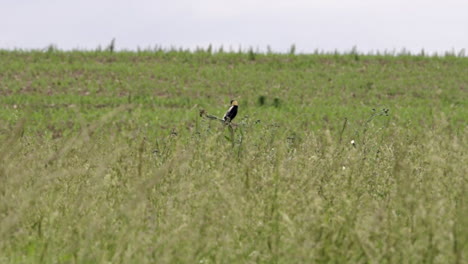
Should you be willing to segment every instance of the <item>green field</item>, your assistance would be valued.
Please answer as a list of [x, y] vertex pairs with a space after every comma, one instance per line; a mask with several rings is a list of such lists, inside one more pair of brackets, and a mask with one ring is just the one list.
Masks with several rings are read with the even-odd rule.
[[[319, 54], [308, 55], [170, 51], [161, 50], [136, 52], [82, 51], [0, 51], [0, 263], [468, 263], [468, 91], [468, 57], [434, 57], [401, 55]], [[199, 115], [201, 110], [221, 118], [232, 99], [239, 101], [239, 113], [231, 127]]]

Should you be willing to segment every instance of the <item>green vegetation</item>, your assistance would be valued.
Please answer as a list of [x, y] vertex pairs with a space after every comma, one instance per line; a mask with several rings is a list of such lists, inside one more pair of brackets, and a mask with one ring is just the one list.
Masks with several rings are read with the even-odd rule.
[[[468, 58], [451, 56], [440, 57], [339, 54], [297, 55], [292, 47], [290, 54], [227, 53], [172, 51], [115, 52], [110, 46], [107, 51], [63, 52], [53, 48], [46, 51], [0, 51], [0, 263], [468, 263], [467, 120]], [[232, 99], [239, 101], [239, 111], [233, 128], [200, 116], [201, 108], [211, 115], [222, 117]]]

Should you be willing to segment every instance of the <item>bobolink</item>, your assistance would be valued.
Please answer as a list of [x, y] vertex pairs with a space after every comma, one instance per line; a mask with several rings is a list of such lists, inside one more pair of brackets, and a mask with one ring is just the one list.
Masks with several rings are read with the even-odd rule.
[[226, 113], [223, 117], [223, 119], [225, 123], [229, 123], [236, 117], [238, 110], [238, 102], [234, 100], [231, 100], [231, 105], [230, 107]]

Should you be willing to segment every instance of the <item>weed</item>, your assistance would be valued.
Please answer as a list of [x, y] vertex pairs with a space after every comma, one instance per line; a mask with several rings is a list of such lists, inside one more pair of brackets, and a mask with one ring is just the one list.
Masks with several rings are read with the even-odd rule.
[[250, 48], [249, 48], [248, 52], [248, 56], [249, 60], [254, 61], [256, 59], [256, 55], [255, 52], [254, 52], [252, 47]]
[[259, 96], [257, 100], [258, 101], [258, 105], [261, 106], [265, 105], [266, 103], [266, 96], [262, 96], [264, 95], [260, 96]]
[[113, 38], [110, 43], [106, 49], [108, 51], [111, 53], [114, 53], [115, 49], [115, 38]]
[[289, 55], [295, 55], [296, 51], [296, 45], [294, 44], [292, 44], [289, 50]]

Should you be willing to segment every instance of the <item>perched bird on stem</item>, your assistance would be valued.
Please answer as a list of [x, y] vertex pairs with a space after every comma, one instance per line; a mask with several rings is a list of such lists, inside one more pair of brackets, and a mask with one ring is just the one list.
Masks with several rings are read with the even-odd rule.
[[223, 117], [223, 121], [226, 123], [230, 123], [236, 116], [238, 111], [238, 102], [235, 100], [231, 100], [231, 105], [227, 112], [226, 113]]

